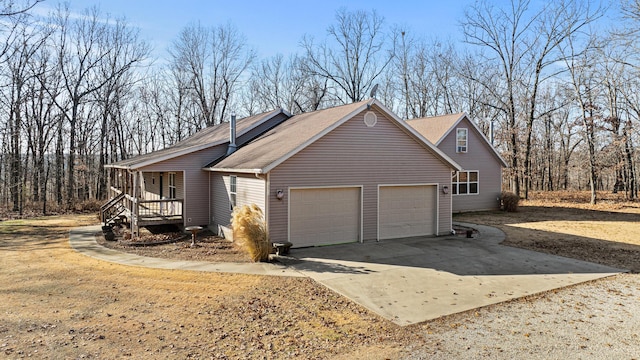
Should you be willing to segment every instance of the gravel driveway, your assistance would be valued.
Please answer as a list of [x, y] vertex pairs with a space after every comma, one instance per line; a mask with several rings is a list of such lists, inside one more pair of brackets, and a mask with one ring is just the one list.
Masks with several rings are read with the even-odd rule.
[[540, 295], [448, 317], [419, 327], [424, 343], [417, 343], [407, 348], [403, 359], [579, 359], [640, 359], [640, 274], [622, 274], [613, 277], [558, 290]]

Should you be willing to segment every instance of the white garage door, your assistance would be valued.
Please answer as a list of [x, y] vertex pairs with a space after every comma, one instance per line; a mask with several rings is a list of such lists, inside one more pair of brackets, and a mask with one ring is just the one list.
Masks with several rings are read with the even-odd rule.
[[304, 189], [292, 189], [290, 195], [289, 223], [290, 231], [290, 241], [295, 247], [316, 245], [333, 244], [358, 241], [360, 237], [360, 212], [361, 204], [360, 197], [361, 189], [357, 186], [347, 188], [326, 188]]
[[419, 186], [385, 186], [379, 188], [379, 238], [384, 239], [430, 235], [436, 234], [436, 212], [437, 214], [436, 191], [437, 187], [434, 185], [421, 185]]

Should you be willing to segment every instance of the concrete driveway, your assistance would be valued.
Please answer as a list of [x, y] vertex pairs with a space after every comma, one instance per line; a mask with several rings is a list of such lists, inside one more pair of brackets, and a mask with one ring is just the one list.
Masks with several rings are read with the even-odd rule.
[[567, 258], [499, 245], [505, 236], [499, 229], [471, 224], [459, 224], [475, 228], [478, 232], [472, 240], [459, 236], [452, 236], [433, 238], [415, 238], [298, 249], [291, 249], [291, 257], [279, 259], [288, 267], [296, 270], [399, 325], [410, 325], [439, 317], [612, 275], [624, 270]]
[[94, 234], [99, 231], [99, 225], [75, 229], [70, 232], [70, 244], [75, 250], [92, 257], [122, 264], [155, 268], [200, 271], [241, 273], [272, 276], [307, 276], [399, 325], [408, 325], [521, 297], [616, 274], [623, 270], [577, 260], [499, 245], [505, 235], [495, 228], [471, 224], [459, 224], [477, 229], [479, 233], [472, 239], [456, 236], [432, 238], [415, 238], [299, 249], [291, 249], [291, 257], [278, 257], [279, 263], [216, 263], [174, 260], [145, 257], [104, 248], [96, 243]]

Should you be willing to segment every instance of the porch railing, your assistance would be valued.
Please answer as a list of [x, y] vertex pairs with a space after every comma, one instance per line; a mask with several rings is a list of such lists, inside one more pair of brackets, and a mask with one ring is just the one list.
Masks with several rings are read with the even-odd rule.
[[114, 203], [121, 204], [123, 211], [119, 212], [124, 213], [130, 220], [132, 225], [141, 226], [155, 224], [178, 223], [182, 222], [184, 199], [161, 199], [147, 200], [139, 199], [127, 194], [116, 188], [112, 187], [109, 190], [109, 196], [110, 200], [104, 205], [102, 210], [103, 222], [105, 219], [106, 209], [112, 208]]
[[142, 226], [144, 224], [175, 222], [181, 222], [183, 214], [183, 199], [144, 200], [135, 198], [126, 194], [125, 199], [126, 206], [130, 211], [132, 223]]
[[126, 211], [123, 202], [124, 198], [124, 194], [121, 193], [109, 198], [110, 200], [101, 206], [101, 210], [100, 210], [102, 222], [106, 224], [121, 214]]

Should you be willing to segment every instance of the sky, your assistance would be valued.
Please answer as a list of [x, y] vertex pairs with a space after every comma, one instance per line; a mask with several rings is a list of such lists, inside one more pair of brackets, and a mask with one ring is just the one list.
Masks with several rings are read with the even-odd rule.
[[[419, 37], [459, 40], [462, 35], [458, 25], [463, 16], [465, 7], [473, 2], [472, 0], [450, 0], [446, 1], [420, 0], [407, 1], [371, 0], [338, 1], [334, 0], [309, 1], [303, 0], [292, 1], [260, 0], [185, 0], [179, 1], [155, 0], [69, 0], [71, 11], [80, 13], [87, 8], [98, 6], [101, 12], [109, 14], [113, 17], [125, 17], [130, 24], [140, 29], [142, 38], [152, 45], [155, 56], [165, 56], [167, 48], [185, 26], [199, 22], [205, 26], [223, 25], [230, 22], [246, 37], [247, 43], [256, 50], [259, 58], [264, 58], [278, 54], [289, 55], [300, 51], [299, 43], [304, 35], [310, 35], [319, 40], [324, 40], [328, 26], [335, 23], [335, 16], [338, 9], [345, 8], [350, 11], [361, 10], [376, 10], [378, 14], [383, 16], [387, 25], [400, 25]], [[37, 12], [44, 15], [57, 5], [57, 1], [47, 0], [37, 5]]]

